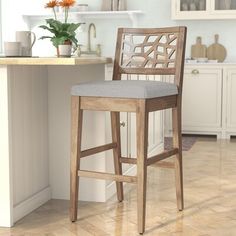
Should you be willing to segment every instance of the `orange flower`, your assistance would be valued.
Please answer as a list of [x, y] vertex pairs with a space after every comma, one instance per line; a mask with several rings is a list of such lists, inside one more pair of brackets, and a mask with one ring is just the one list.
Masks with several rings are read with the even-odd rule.
[[46, 2], [45, 8], [53, 8], [59, 5], [58, 1], [56, 0], [53, 0], [49, 1], [47, 4]]
[[59, 2], [59, 4], [61, 7], [68, 8], [74, 5], [76, 1], [74, 0], [63, 0]]

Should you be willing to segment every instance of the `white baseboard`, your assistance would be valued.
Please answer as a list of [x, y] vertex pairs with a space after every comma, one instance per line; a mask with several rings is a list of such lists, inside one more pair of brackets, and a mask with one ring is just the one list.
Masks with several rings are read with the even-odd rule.
[[51, 188], [49, 187], [47, 187], [29, 198], [20, 203], [13, 207], [13, 219], [14, 223], [22, 218], [45, 203], [51, 199]]
[[[111, 183], [107, 186], [106, 187], [106, 200], [107, 200], [114, 196], [115, 193], [116, 195], [116, 185], [114, 180], [112, 183]], [[148, 154], [149, 156], [156, 155], [158, 153], [162, 152], [164, 149], [164, 143], [161, 143], [151, 150], [152, 151]], [[132, 167], [127, 170], [127, 171], [122, 174], [126, 175], [130, 175], [132, 176], [136, 175], [136, 165], [133, 165]], [[124, 183], [125, 186], [128, 183]]]

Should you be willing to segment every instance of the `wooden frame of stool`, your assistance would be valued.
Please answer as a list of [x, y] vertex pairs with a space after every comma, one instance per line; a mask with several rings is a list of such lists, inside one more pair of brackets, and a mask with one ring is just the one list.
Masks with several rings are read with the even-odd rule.
[[[172, 27], [174, 28], [152, 29], [119, 29], [114, 67], [113, 80], [119, 80], [124, 73], [131, 74], [169, 74], [175, 76], [175, 83], [178, 88], [178, 94], [176, 95], [146, 99], [111, 98], [101, 97], [72, 96], [71, 111], [72, 111], [71, 132], [71, 154], [70, 211], [70, 218], [73, 223], [77, 220], [79, 177], [85, 177], [110, 180], [116, 181], [117, 197], [119, 201], [123, 201], [123, 182], [133, 183], [137, 184], [137, 199], [138, 231], [141, 235], [145, 230], [146, 195], [147, 167], [157, 162], [162, 161], [171, 156], [175, 156], [175, 160], [174, 165], [167, 164], [167, 166], [175, 168], [177, 204], [179, 211], [184, 209], [183, 195], [182, 151], [181, 128], [181, 109], [182, 89], [184, 58], [186, 35], [186, 27]], [[175, 66], [174, 68], [168, 68], [168, 62], [166, 68], [130, 68], [122, 67], [120, 58], [122, 53], [122, 40], [125, 33], [130, 34], [138, 35], [143, 33], [151, 35], [156, 34], [174, 34], [177, 40]], [[112, 143], [82, 151], [81, 148], [81, 141], [83, 110], [106, 111], [111, 111]], [[162, 110], [172, 108], [173, 128], [173, 149], [161, 153], [147, 159], [148, 134], [148, 118], [149, 112]], [[121, 157], [120, 126], [120, 119], [119, 112], [136, 112], [137, 140], [137, 158], [133, 158]], [[90, 171], [80, 170], [80, 159], [98, 153], [113, 149], [115, 174], [105, 173]], [[122, 163], [137, 164], [137, 176], [128, 176], [122, 175]]]

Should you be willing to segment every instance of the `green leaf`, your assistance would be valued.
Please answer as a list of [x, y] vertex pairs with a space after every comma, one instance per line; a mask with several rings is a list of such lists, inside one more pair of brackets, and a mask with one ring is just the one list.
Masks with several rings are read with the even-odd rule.
[[70, 40], [74, 43], [77, 48], [78, 45], [78, 40], [74, 37], [73, 36]]
[[77, 46], [78, 42], [78, 41], [76, 38], [76, 32], [75, 32], [82, 23], [63, 23], [57, 20], [53, 19], [46, 19], [46, 21], [47, 25], [43, 25], [39, 26], [39, 27], [52, 33], [54, 35], [50, 36], [44, 36], [39, 39], [45, 39], [50, 38], [51, 40], [51, 41], [55, 47], [58, 47], [58, 45], [63, 44], [67, 40], [69, 40]]
[[49, 26], [42, 25], [38, 27], [41, 28], [45, 30], [47, 30], [52, 33], [55, 34], [58, 32], [54, 29], [47, 27]]
[[62, 27], [62, 23], [60, 21], [52, 19], [46, 19], [46, 23], [49, 24], [50, 27], [54, 29], [56, 30], [54, 31], [61, 31]]
[[82, 24], [78, 23], [77, 24], [71, 23], [68, 28], [68, 31], [72, 33], [74, 33], [78, 28], [78, 27]]
[[67, 39], [67, 37], [58, 37], [60, 38], [56, 37], [58, 38], [54, 37], [51, 39], [51, 40], [54, 46], [57, 47], [62, 44], [64, 44], [64, 43]]
[[69, 23], [63, 23], [61, 28], [63, 32], [64, 31], [68, 31], [68, 29], [70, 25]]

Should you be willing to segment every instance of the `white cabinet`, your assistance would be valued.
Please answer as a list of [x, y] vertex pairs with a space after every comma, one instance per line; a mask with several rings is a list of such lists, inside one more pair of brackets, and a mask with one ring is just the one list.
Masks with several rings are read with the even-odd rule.
[[[236, 64], [226, 64], [224, 63], [210, 64], [204, 63], [206, 64], [197, 64], [193, 65], [187, 64], [185, 65], [183, 89], [182, 114], [182, 134], [200, 134], [215, 135], [219, 138], [225, 139], [236, 135]], [[171, 114], [170, 110], [165, 110], [165, 135], [170, 136], [172, 132], [171, 118]], [[166, 76], [162, 79], [167, 82], [171, 82], [170, 76]]]
[[[196, 1], [184, 0], [172, 0], [172, 19], [179, 19], [177, 20], [183, 19], [207, 19], [210, 11], [210, 0], [200, 0]], [[200, 7], [200, 3], [201, 1], [201, 5]], [[196, 10], [193, 9], [196, 8]]]
[[226, 72], [227, 76], [226, 91], [226, 102], [227, 106], [226, 113], [226, 121], [225, 119], [226, 125], [226, 134], [227, 136], [234, 135], [236, 134], [236, 68], [234, 69], [228, 69]]
[[222, 96], [222, 69], [208, 68], [199, 68], [193, 67], [185, 69], [183, 91], [183, 106], [182, 104], [183, 116], [182, 121], [184, 133], [199, 133], [197, 132], [203, 133], [207, 132], [209, 134], [219, 134], [221, 127], [221, 118]]
[[[21, 218], [52, 198], [57, 199], [69, 199], [70, 157], [70, 106], [71, 100], [70, 91], [72, 86], [79, 83], [90, 81], [100, 81], [104, 79], [105, 73], [104, 64], [94, 64], [93, 60], [91, 65], [74, 65], [73, 61], [64, 59], [63, 64], [59, 65], [45, 65], [45, 59], [38, 59], [38, 65], [25, 65], [33, 61], [24, 61], [22, 65], [0, 65], [0, 131], [0, 172], [2, 177], [0, 181], [1, 190], [0, 199], [0, 226], [11, 226]], [[82, 146], [82, 150], [105, 144], [105, 116], [103, 112], [98, 112], [84, 111], [83, 139]], [[97, 201], [104, 201], [106, 193], [105, 190], [105, 181], [101, 180], [94, 180], [82, 179], [80, 183], [80, 195], [81, 199]], [[91, 158], [86, 158], [81, 161], [81, 168], [90, 170], [105, 171], [105, 153], [100, 153]], [[62, 61], [56, 61], [60, 64]], [[18, 61], [19, 64], [23, 62]]]
[[191, 19], [235, 19], [236, 17], [236, 1], [234, 0], [181, 0], [172, 0], [172, 19], [180, 20]]

